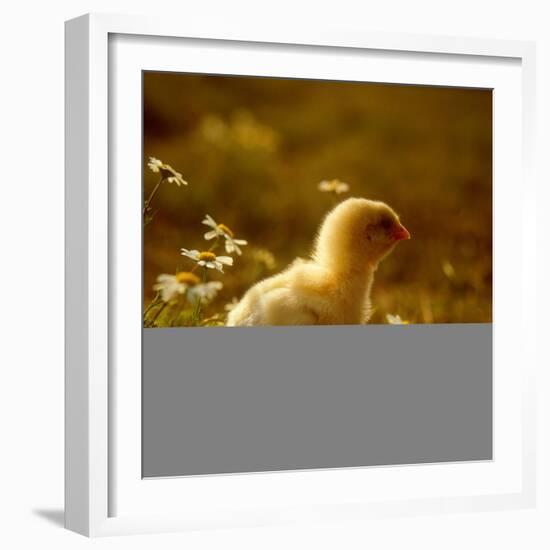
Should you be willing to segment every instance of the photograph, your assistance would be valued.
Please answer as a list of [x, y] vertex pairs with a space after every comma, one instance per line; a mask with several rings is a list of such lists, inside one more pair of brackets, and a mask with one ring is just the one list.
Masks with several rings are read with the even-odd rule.
[[492, 323], [493, 278], [492, 93], [491, 89], [144, 71], [142, 75], [143, 178], [143, 328], [326, 325]]

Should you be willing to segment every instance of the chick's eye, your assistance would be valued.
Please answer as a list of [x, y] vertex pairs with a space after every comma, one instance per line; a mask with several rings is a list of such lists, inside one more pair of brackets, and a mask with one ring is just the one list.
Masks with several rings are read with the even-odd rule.
[[388, 230], [392, 227], [393, 223], [392, 220], [388, 219], [389, 218], [385, 218], [381, 220], [379, 225], [380, 225], [381, 228], [387, 231]]

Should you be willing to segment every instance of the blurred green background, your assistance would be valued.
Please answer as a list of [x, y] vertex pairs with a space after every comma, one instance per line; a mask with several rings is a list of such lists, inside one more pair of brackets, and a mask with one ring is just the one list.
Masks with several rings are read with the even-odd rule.
[[154, 200], [155, 219], [144, 228], [144, 304], [154, 298], [152, 288], [158, 274], [190, 269], [193, 264], [180, 255], [180, 248], [208, 249], [202, 235], [209, 229], [200, 223], [207, 213], [250, 243], [224, 275], [211, 271], [211, 279], [220, 279], [225, 285], [217, 299], [208, 306], [207, 315], [223, 312], [225, 304], [241, 296], [253, 283], [285, 267], [297, 256], [308, 256], [315, 233], [325, 213], [335, 204], [336, 197], [317, 190], [319, 181], [336, 178], [349, 184], [351, 190], [337, 199], [358, 196], [384, 201], [399, 213], [413, 240], [399, 244], [377, 271], [372, 297], [375, 310], [372, 322], [386, 323], [386, 314], [397, 314], [411, 323], [490, 322], [492, 317], [492, 94], [491, 90], [264, 78], [212, 76], [146, 72], [143, 77], [144, 91], [144, 198], [148, 196], [159, 177], [146, 168], [148, 156], [157, 157], [181, 173], [190, 184], [185, 188], [164, 182]]

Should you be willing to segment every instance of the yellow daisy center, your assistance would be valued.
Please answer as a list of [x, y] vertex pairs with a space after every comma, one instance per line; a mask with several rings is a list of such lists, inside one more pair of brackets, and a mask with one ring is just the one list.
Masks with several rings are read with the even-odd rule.
[[194, 285], [198, 284], [200, 281], [199, 277], [193, 273], [189, 272], [180, 272], [176, 274], [176, 280], [180, 283], [186, 284], [191, 286]]
[[223, 232], [227, 234], [232, 238], [234, 237], [234, 234], [231, 229], [224, 224], [222, 223], [223, 224], [218, 224], [218, 229]]
[[216, 260], [216, 256], [214, 253], [205, 251], [207, 252], [201, 252], [199, 255], [198, 259], [201, 261], [209, 262], [214, 261]]

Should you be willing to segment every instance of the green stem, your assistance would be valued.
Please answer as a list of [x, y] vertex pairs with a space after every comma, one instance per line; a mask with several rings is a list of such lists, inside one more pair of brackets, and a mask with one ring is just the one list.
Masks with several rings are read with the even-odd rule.
[[[201, 310], [202, 304], [201, 299], [202, 298], [198, 297], [193, 312], [192, 318], [195, 325], [198, 325], [200, 320]], [[203, 269], [202, 283], [204, 284], [207, 280], [207, 269], [205, 266]]]
[[172, 319], [170, 322], [171, 327], [175, 326], [174, 324], [178, 318], [182, 308], [181, 304], [181, 300], [176, 303], [176, 304], [172, 309], [171, 315]]
[[163, 302], [163, 303], [160, 308], [156, 311], [154, 317], [150, 320], [149, 325], [149, 326], [153, 326], [156, 320], [159, 316], [162, 311], [164, 310], [168, 303], [169, 302]]
[[143, 212], [144, 216], [149, 209], [150, 205], [160, 186], [164, 180], [165, 179], [162, 175], [159, 181], [149, 196], [144, 205]]
[[219, 243], [219, 235], [217, 235], [215, 240], [208, 250], [208, 252], [213, 252], [217, 247]]
[[157, 293], [156, 295], [151, 302], [146, 308], [143, 313], [144, 318], [146, 317], [149, 312], [153, 307], [159, 303], [160, 293]]

